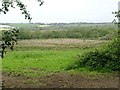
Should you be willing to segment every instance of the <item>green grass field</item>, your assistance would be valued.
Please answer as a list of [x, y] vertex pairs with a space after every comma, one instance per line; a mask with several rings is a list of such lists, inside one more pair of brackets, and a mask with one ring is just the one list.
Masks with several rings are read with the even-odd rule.
[[8, 52], [3, 60], [3, 72], [7, 72], [13, 74], [17, 74], [15, 75], [21, 74], [27, 76], [38, 76], [45, 75], [55, 72], [61, 72], [65, 70], [66, 66], [67, 66], [72, 63], [74, 62], [76, 55], [76, 54], [80, 54], [84, 52], [86, 50], [80, 49], [72, 49], [68, 50], [41, 50], [33, 51], [35, 50], [29, 51], [30, 50], [26, 51], [20, 51]]
[[[77, 39], [51, 39], [47, 40], [48, 39], [44, 40], [27, 40], [19, 42], [15, 49], [15, 51], [9, 51], [5, 54], [5, 58], [3, 60], [3, 72], [12, 75], [34, 76], [37, 76], [35, 77], [42, 76], [52, 74], [58, 72], [68, 72], [66, 69], [68, 65], [70, 65], [75, 62], [76, 58], [77, 55], [81, 55], [83, 53], [87, 51], [92, 50], [100, 44], [99, 42], [104, 43], [106, 42], [104, 41], [100, 41], [88, 40], [84, 41]], [[44, 45], [40, 46], [36, 46], [39, 45], [36, 43], [41, 43]], [[73, 74], [74, 73], [79, 71], [73, 70]], [[47, 44], [49, 46], [44, 46]], [[53, 45], [57, 45], [55, 46], [53, 48]], [[98, 42], [97, 44], [94, 42]], [[87, 71], [82, 70], [85, 72]], [[72, 44], [72, 49], [71, 47]], [[91, 44], [92, 42], [92, 46]], [[76, 47], [73, 47], [74, 46]], [[91, 47], [88, 47], [89, 46]]]

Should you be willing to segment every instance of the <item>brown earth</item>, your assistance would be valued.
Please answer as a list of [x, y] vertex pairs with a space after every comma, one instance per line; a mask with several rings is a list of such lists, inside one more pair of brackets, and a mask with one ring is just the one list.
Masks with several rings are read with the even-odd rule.
[[13, 76], [5, 74], [3, 74], [3, 86], [6, 88], [118, 88], [118, 81], [119, 79], [117, 75], [106, 75], [108, 76], [103, 75], [91, 76], [82, 74], [78, 74], [62, 73], [57, 73], [47, 76], [36, 78], [20, 76]]
[[99, 45], [104, 42], [108, 42], [105, 40], [85, 40], [77, 39], [73, 39], [67, 38], [69, 39], [45, 39], [39, 40], [41, 39], [36, 40], [38, 39], [32, 40], [22, 40], [18, 41], [18, 46], [34, 46], [37, 47], [37, 46], [41, 47], [39, 46], [44, 47], [60, 47], [58, 48], [63, 47], [82, 47], [80, 46], [84, 47], [82, 46], [88, 46]]

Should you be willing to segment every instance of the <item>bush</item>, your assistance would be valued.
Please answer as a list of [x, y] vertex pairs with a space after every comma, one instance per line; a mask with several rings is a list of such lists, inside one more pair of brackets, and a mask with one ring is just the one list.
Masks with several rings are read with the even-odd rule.
[[103, 47], [99, 49], [95, 49], [94, 51], [90, 51], [86, 53], [85, 52], [82, 56], [78, 55], [77, 61], [72, 65], [68, 66], [67, 69], [73, 69], [83, 67], [89, 68], [91, 70], [95, 70], [102, 71], [106, 70], [111, 71], [119, 71], [120, 69], [120, 62], [119, 55], [120, 55], [119, 53], [120, 43], [119, 39], [114, 39], [113, 41], [104, 47]]

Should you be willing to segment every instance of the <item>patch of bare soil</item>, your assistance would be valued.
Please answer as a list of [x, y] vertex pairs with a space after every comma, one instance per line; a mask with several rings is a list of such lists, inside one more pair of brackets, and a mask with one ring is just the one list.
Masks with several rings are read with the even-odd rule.
[[21, 46], [37, 46], [48, 47], [52, 47], [59, 46], [60, 47], [65, 46], [69, 47], [68, 46], [70, 47], [83, 46], [96, 45], [97, 43], [97, 45], [101, 43], [106, 42], [105, 40], [86, 40], [76, 39], [72, 39], [68, 38], [70, 39], [48, 39], [38, 40], [40, 39], [36, 40], [38, 39], [34, 40], [22, 40], [18, 41], [18, 45]]
[[56, 73], [48, 76], [36, 78], [26, 77], [20, 76], [16, 77], [4, 74], [3, 75], [3, 86], [6, 88], [118, 88], [118, 80], [119, 78], [115, 75], [101, 76], [99, 75], [93, 78], [92, 76], [92, 78], [88, 76], [79, 74], [62, 73]]

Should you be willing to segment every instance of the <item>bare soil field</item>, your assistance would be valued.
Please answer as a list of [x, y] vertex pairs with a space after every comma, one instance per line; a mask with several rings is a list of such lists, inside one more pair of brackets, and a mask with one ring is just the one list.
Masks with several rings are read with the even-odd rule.
[[10, 76], [5, 74], [3, 76], [3, 83], [4, 87], [11, 88], [118, 88], [118, 80], [119, 80], [118, 76], [112, 75], [103, 76], [99, 75], [95, 77], [96, 76], [91, 76], [79, 74], [62, 73], [55, 73], [55, 74], [43, 77], [33, 78], [29, 77], [17, 76], [18, 77], [14, 76]]
[[40, 39], [42, 40], [38, 39], [39, 40], [34, 39], [36, 40], [22, 40], [18, 41], [18, 45], [21, 46], [28, 46], [43, 47], [84, 47], [96, 45], [100, 45], [102, 43], [107, 42], [109, 41], [103, 40], [88, 40], [74, 39]]

